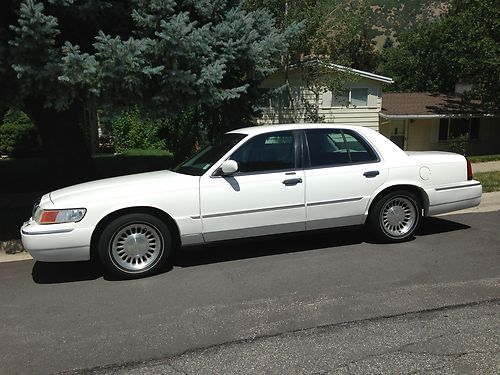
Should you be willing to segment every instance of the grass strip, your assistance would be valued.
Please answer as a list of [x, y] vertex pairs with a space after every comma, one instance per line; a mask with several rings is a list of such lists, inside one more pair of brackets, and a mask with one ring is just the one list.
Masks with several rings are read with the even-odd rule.
[[496, 154], [492, 155], [486, 155], [472, 156], [468, 156], [468, 158], [471, 162], [472, 163], [476, 163], [492, 161], [496, 161], [500, 160], [500, 154]]
[[500, 191], [500, 171], [495, 171], [491, 172], [474, 173], [474, 179], [480, 181], [482, 184], [483, 188], [483, 192], [489, 192]]

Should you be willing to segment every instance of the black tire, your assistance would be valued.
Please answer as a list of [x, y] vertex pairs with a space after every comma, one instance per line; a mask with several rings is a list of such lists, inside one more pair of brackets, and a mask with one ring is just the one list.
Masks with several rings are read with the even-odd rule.
[[121, 278], [135, 278], [148, 276], [156, 273], [164, 267], [172, 250], [172, 235], [167, 225], [157, 217], [149, 214], [134, 213], [124, 215], [113, 220], [103, 229], [98, 242], [98, 253], [101, 261], [106, 270], [112, 274]]
[[417, 229], [420, 223], [422, 210], [420, 200], [414, 193], [404, 190], [399, 190], [388, 193], [378, 200], [369, 212], [367, 223], [372, 234], [376, 239], [385, 242], [402, 242], [411, 238]]

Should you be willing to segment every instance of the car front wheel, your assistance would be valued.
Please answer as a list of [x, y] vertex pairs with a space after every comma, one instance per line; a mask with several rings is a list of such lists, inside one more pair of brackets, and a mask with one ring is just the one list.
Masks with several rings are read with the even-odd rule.
[[400, 242], [409, 239], [417, 229], [421, 218], [421, 205], [418, 197], [414, 194], [408, 191], [401, 190], [392, 192], [384, 196], [378, 201], [370, 212], [368, 219], [368, 223], [372, 232], [378, 239], [390, 242]]
[[101, 233], [98, 246], [100, 260], [108, 271], [120, 277], [131, 278], [147, 276], [156, 272], [164, 266], [172, 249], [172, 238], [168, 226], [158, 218], [152, 215], [135, 213], [119, 217], [110, 222]]

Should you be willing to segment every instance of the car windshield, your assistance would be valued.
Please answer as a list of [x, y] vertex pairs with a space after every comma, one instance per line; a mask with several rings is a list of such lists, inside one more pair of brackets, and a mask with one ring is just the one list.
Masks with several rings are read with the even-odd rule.
[[247, 136], [244, 134], [230, 133], [228, 134], [224, 134], [222, 138], [219, 142], [213, 143], [206, 146], [201, 149], [193, 156], [176, 167], [174, 171], [178, 173], [199, 176], [203, 175], [208, 169], [241, 140]]

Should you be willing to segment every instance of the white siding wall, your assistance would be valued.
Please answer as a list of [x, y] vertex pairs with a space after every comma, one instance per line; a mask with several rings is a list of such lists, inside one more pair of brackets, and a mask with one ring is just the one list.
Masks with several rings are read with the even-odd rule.
[[[292, 95], [292, 101], [288, 106], [278, 105], [278, 103], [270, 101], [269, 106], [264, 109], [263, 117], [258, 119], [258, 123], [263, 124], [272, 124], [305, 122], [305, 108], [303, 103], [305, 99], [311, 104], [317, 106], [319, 110], [319, 115], [323, 117], [325, 123], [340, 123], [353, 125], [366, 126], [378, 130], [379, 126], [379, 113], [381, 109], [381, 83], [377, 81], [363, 78], [354, 82], [350, 82], [346, 83], [346, 87], [355, 88], [368, 88], [368, 94], [367, 106], [359, 107], [332, 107], [331, 92], [319, 92], [317, 97], [312, 91], [308, 90], [304, 82], [296, 75], [292, 75], [289, 79]], [[272, 89], [280, 87], [284, 84], [285, 80], [283, 75], [275, 75], [264, 82], [262, 86], [264, 88]]]

